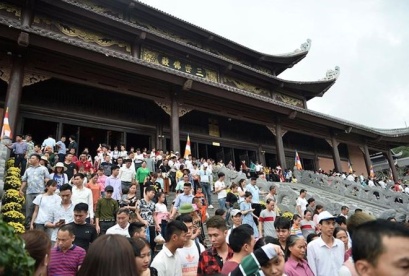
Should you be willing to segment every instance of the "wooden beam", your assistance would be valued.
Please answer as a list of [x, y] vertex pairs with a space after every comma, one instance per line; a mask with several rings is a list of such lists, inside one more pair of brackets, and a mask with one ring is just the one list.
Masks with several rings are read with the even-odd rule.
[[19, 35], [19, 36], [17, 40], [17, 44], [22, 47], [28, 47], [29, 43], [29, 34], [25, 32], [21, 32]]
[[193, 80], [189, 79], [187, 79], [183, 85], [183, 90], [186, 91], [190, 91], [192, 87], [193, 83]]

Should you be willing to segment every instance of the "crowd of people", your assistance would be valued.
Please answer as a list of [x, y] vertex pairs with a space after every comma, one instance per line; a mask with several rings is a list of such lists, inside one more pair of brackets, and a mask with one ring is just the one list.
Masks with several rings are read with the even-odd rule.
[[[406, 275], [409, 271], [409, 229], [393, 220], [381, 221], [357, 209], [351, 216], [347, 206], [342, 206], [339, 216], [329, 213], [302, 189], [296, 203], [295, 214], [290, 218], [283, 216], [277, 203], [278, 186], [272, 184], [266, 192], [257, 187], [257, 178], [266, 174], [260, 163], [250, 170], [243, 161], [240, 168], [248, 177], [236, 183], [226, 183], [224, 173], [213, 174], [213, 167], [224, 163], [217, 164], [211, 159], [196, 158], [190, 155], [185, 159], [178, 153], [132, 148], [127, 152], [123, 144], [111, 150], [108, 145], [98, 145], [96, 157], [92, 158], [87, 149], [76, 155], [78, 146], [73, 135], [68, 146], [63, 136], [57, 143], [50, 135], [41, 145], [35, 145], [27, 134], [24, 141], [20, 135], [10, 147], [15, 152], [15, 165], [21, 167], [22, 181], [20, 192], [26, 199], [26, 232], [23, 236], [26, 242], [27, 250], [34, 258], [39, 275], [117, 275], [120, 271], [122, 275], [268, 275]], [[278, 166], [267, 178], [274, 177], [274, 181], [292, 181], [291, 170], [283, 171]], [[208, 214], [217, 198], [217, 206], [214, 217]], [[173, 202], [167, 202], [173, 192], [177, 194]], [[393, 274], [381, 274], [389, 269]], [[386, 261], [378, 262], [379, 257]]]
[[[314, 172], [318, 175], [323, 174], [328, 176], [339, 177], [344, 180], [346, 180], [357, 183], [363, 187], [370, 187], [374, 188], [376, 187], [384, 190], [388, 190], [399, 193], [404, 193], [409, 195], [409, 183], [407, 179], [403, 180], [404, 179], [399, 179], [394, 182], [392, 176], [389, 177], [385, 176], [378, 177], [372, 176], [365, 177], [363, 174], [357, 175], [355, 171], [351, 170], [348, 172], [343, 172], [339, 173], [332, 171], [330, 171], [327, 173], [320, 169]], [[409, 175], [409, 171], [403, 176], [405, 177]]]

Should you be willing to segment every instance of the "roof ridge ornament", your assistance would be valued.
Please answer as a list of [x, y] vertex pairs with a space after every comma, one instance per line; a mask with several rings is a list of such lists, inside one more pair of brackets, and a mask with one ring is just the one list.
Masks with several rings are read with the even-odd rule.
[[312, 41], [311, 39], [307, 39], [306, 42], [303, 43], [299, 46], [301, 47], [294, 50], [294, 51], [277, 55], [278, 56], [291, 56], [295, 54], [297, 54], [304, 53], [309, 51], [311, 47]]
[[325, 78], [321, 79], [322, 80], [328, 81], [329, 80], [335, 80], [339, 77], [340, 73], [340, 68], [341, 67], [337, 66], [336, 65], [334, 70], [330, 69], [326, 71], [326, 74]]
[[301, 44], [299, 49], [297, 49], [294, 51], [295, 53], [302, 52], [308, 52], [310, 50], [312, 41], [311, 39], [307, 39], [306, 42], [305, 42]]

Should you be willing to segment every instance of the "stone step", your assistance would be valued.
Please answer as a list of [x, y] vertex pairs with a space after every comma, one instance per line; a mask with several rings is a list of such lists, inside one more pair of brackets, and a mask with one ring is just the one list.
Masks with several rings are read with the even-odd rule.
[[[299, 183], [276, 183], [280, 186], [280, 190], [288, 191], [288, 189], [295, 191], [297, 198], [300, 190], [303, 189], [307, 190], [307, 198], [313, 197], [316, 201], [316, 204], [324, 205], [324, 208], [334, 214], [339, 214], [341, 206], [348, 206], [352, 213], [356, 208], [362, 209], [367, 212], [379, 216], [386, 208], [382, 206], [375, 204], [368, 203], [358, 199], [351, 198], [327, 191]], [[338, 206], [339, 208], [333, 208]], [[294, 204], [295, 207], [295, 201]]]

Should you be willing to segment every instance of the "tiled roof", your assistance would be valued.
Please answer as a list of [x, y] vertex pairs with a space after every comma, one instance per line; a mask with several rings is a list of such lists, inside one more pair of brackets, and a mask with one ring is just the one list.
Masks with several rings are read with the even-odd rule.
[[20, 21], [12, 19], [4, 18], [0, 18], [0, 24], [25, 31], [29, 33], [56, 40], [68, 44], [102, 54], [108, 57], [116, 58], [137, 64], [185, 78], [194, 80], [196, 82], [203, 83], [210, 86], [222, 89], [241, 95], [252, 98], [296, 111], [300, 113], [310, 115], [317, 118], [320, 118], [341, 124], [365, 131], [377, 135], [388, 137], [394, 137], [409, 136], [409, 128], [393, 129], [376, 129], [328, 115], [311, 110], [301, 108], [288, 104], [263, 96], [230, 86], [225, 84], [212, 82], [206, 79], [202, 78], [179, 71], [156, 64], [147, 62], [124, 53], [120, 53], [100, 46], [91, 44], [78, 40], [70, 38], [64, 35], [47, 30], [42, 29], [38, 27], [25, 27], [21, 26]]

